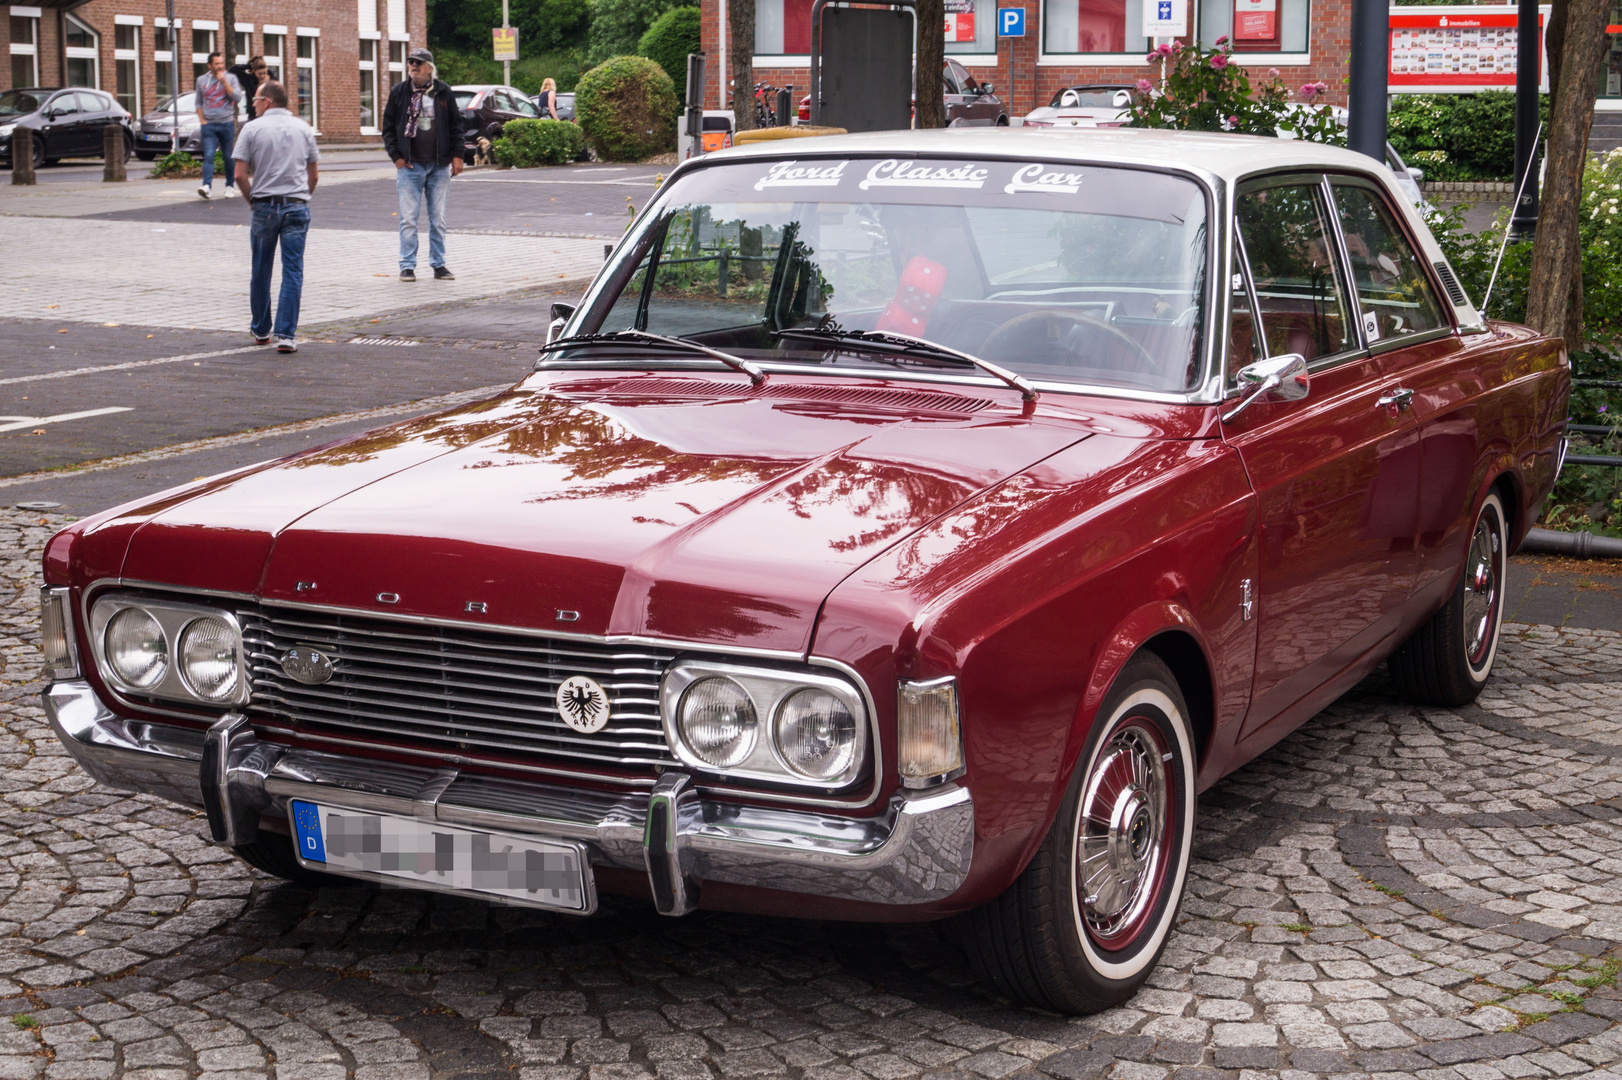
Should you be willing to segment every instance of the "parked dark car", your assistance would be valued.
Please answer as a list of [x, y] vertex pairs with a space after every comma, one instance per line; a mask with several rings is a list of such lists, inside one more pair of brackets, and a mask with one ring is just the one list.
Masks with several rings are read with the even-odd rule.
[[150, 161], [162, 154], [170, 154], [172, 141], [177, 141], [179, 151], [195, 154], [201, 153], [200, 125], [197, 117], [195, 91], [188, 91], [175, 98], [167, 99], [139, 119], [134, 135], [136, 156], [144, 161]]
[[19, 88], [0, 93], [0, 157], [9, 167], [13, 132], [20, 127], [34, 131], [33, 155], [35, 167], [54, 163], [65, 157], [101, 158], [103, 151], [103, 128], [109, 124], [118, 124], [126, 130], [125, 153], [126, 160], [133, 145], [130, 115], [110, 95], [89, 88]]
[[[575, 121], [575, 94], [571, 92], [558, 92], [556, 105], [557, 119], [571, 122]], [[549, 118], [546, 112], [541, 106], [540, 95], [535, 95], [530, 98], [531, 103], [537, 108], [543, 118]]]
[[[1009, 120], [1005, 106], [995, 95], [993, 84], [977, 82], [962, 64], [952, 59], [943, 61], [944, 96], [948, 126], [1009, 126]], [[796, 123], [810, 123], [810, 95], [805, 95], [799, 100]]]
[[478, 150], [478, 139], [484, 138], [492, 141], [501, 135], [505, 122], [514, 119], [539, 119], [542, 115], [530, 98], [521, 91], [509, 86], [491, 85], [464, 85], [452, 87], [456, 102], [463, 116], [464, 157], [471, 164]]

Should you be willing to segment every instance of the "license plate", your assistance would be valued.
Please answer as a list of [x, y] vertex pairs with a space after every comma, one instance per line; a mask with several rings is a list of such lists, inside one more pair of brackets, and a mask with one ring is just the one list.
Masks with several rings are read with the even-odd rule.
[[435, 890], [486, 895], [520, 903], [585, 914], [595, 910], [596, 896], [584, 847], [578, 843], [466, 829], [423, 820], [295, 800], [288, 805], [299, 861], [308, 868]]

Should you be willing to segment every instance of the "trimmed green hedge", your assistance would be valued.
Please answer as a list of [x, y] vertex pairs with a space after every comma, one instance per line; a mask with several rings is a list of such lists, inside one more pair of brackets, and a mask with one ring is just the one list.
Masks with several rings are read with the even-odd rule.
[[585, 74], [577, 85], [576, 117], [589, 145], [601, 160], [634, 161], [671, 149], [674, 143], [675, 120], [679, 107], [672, 80], [656, 62], [644, 57], [620, 56], [611, 58]]
[[[1426, 180], [1447, 181], [1513, 180], [1514, 165], [1514, 94], [1507, 91], [1490, 91], [1468, 95], [1396, 95], [1388, 115], [1388, 139], [1403, 157], [1424, 169]], [[1547, 95], [1540, 100], [1541, 110], [1547, 120]]]
[[580, 156], [585, 146], [585, 137], [576, 125], [567, 121], [547, 119], [514, 119], [503, 126], [503, 134], [492, 143], [491, 155], [498, 164], [521, 168], [567, 164]]
[[637, 48], [638, 54], [653, 60], [671, 77], [678, 103], [685, 101], [688, 54], [700, 51], [700, 10], [696, 7], [679, 7], [666, 12], [657, 19], [642, 36]]

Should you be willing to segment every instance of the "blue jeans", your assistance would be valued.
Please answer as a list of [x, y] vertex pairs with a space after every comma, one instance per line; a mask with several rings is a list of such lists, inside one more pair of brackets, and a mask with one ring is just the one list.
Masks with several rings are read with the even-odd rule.
[[235, 132], [234, 122], [204, 123], [200, 128], [202, 155], [202, 185], [206, 187], [211, 184], [214, 168], [214, 156], [217, 145], [224, 158], [225, 166], [225, 188], [234, 188], [234, 165], [232, 160]]
[[399, 206], [400, 252], [399, 269], [415, 269], [418, 250], [418, 228], [417, 221], [422, 204], [426, 201], [430, 236], [429, 243], [429, 263], [436, 268], [445, 265], [445, 242], [446, 232], [445, 213], [448, 184], [451, 178], [451, 165], [433, 166], [415, 162], [397, 170], [397, 191]]
[[282, 279], [275, 315], [274, 337], [294, 339], [298, 323], [303, 274], [303, 258], [310, 217], [309, 206], [304, 203], [254, 202], [252, 208], [251, 241], [252, 267], [250, 302], [252, 315], [251, 332], [260, 337], [271, 335], [270, 285], [276, 248], [279, 240], [282, 254]]

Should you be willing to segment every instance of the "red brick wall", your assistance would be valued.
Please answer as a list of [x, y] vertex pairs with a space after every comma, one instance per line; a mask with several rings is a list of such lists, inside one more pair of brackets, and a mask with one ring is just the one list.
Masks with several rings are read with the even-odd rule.
[[[993, 83], [1014, 118], [1048, 102], [1061, 87], [1083, 83], [1134, 82], [1141, 78], [1154, 78], [1159, 70], [1135, 59], [1121, 66], [1038, 66], [1040, 34], [1040, 2], [1027, 0], [1027, 36], [999, 39], [997, 65], [970, 65], [975, 78]], [[1351, 0], [1312, 0], [1309, 51], [1311, 64], [1279, 68], [1280, 76], [1291, 89], [1311, 81], [1323, 81], [1330, 87], [1326, 99], [1337, 106], [1346, 104]], [[718, 37], [721, 0], [701, 0], [701, 41], [710, 65], [707, 75], [706, 108], [720, 108], [716, 67], [719, 61]], [[808, 89], [808, 67], [774, 68], [768, 56], [757, 59], [753, 79], [776, 86], [794, 85], [796, 102]], [[1265, 80], [1274, 62], [1264, 59], [1247, 62], [1243, 53], [1235, 56], [1250, 68], [1253, 81]]]

